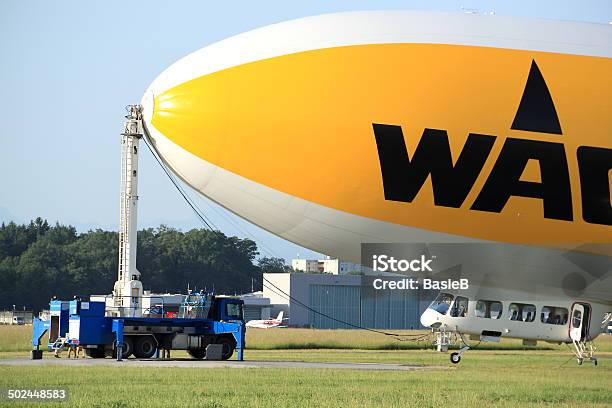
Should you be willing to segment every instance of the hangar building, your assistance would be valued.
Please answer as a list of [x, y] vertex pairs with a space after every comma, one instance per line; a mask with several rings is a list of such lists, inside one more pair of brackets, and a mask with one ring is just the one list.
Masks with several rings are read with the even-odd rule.
[[[266, 273], [263, 289], [263, 296], [270, 299], [271, 315], [275, 315], [282, 310], [289, 319], [289, 325], [293, 327], [308, 327], [330, 329], [353, 327], [342, 322], [364, 327], [380, 329], [421, 329], [420, 316], [435, 296], [436, 292], [419, 289], [411, 290], [374, 290], [370, 279], [364, 275], [342, 275], [291, 273]], [[310, 310], [299, 303], [301, 303], [334, 319], [327, 317]]]

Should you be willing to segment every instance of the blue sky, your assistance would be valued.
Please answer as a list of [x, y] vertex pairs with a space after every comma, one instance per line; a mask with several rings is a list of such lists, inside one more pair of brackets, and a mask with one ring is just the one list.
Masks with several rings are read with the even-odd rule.
[[[74, 225], [82, 232], [90, 228], [116, 229], [118, 221], [119, 159], [119, 136], [125, 105], [138, 102], [144, 90], [157, 75], [176, 60], [199, 48], [232, 35], [269, 24], [300, 17], [338, 11], [373, 9], [423, 9], [461, 12], [462, 7], [496, 14], [607, 23], [612, 20], [612, 0], [592, 1], [448, 1], [198, 1], [6, 1], [0, 2], [0, 124], [0, 220], [26, 221], [37, 216]], [[149, 155], [141, 156], [139, 227], [157, 226], [162, 223], [185, 230], [202, 226]], [[217, 226], [227, 234], [252, 237], [284, 258], [312, 256], [312, 252], [282, 240], [210, 204], [195, 192], [190, 193]]]

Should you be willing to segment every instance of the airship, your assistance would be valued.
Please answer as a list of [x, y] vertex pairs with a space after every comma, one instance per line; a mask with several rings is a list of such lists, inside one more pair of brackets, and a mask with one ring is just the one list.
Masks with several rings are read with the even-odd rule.
[[[141, 99], [147, 136], [166, 165], [188, 185], [235, 214], [283, 238], [316, 251], [360, 263], [362, 243], [427, 243], [442, 257], [464, 265], [463, 276], [475, 279], [470, 292], [445, 292], [421, 318], [424, 325], [488, 337], [512, 336], [526, 339], [586, 343], [601, 333], [602, 320], [612, 309], [612, 113], [608, 99], [612, 89], [612, 29], [610, 25], [481, 15], [402, 11], [369, 11], [322, 15], [275, 24], [238, 35], [207, 46], [174, 63], [154, 80]], [[494, 244], [493, 251], [467, 250], [456, 243]]]

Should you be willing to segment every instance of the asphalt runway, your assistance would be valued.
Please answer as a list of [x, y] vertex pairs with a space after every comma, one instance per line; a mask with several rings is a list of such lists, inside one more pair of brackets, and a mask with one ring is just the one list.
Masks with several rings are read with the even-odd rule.
[[372, 370], [403, 371], [415, 371], [448, 368], [440, 367], [413, 365], [369, 363], [342, 363], [279, 361], [256, 361], [250, 360], [246, 361], [212, 361], [187, 359], [129, 359], [118, 362], [111, 358], [99, 359], [82, 358], [78, 359], [58, 358], [45, 358], [41, 360], [32, 360], [24, 358], [0, 359], [0, 365], [24, 366], [51, 365], [87, 367], [99, 366], [132, 367], [174, 367], [197, 368], [278, 368], [333, 369]]

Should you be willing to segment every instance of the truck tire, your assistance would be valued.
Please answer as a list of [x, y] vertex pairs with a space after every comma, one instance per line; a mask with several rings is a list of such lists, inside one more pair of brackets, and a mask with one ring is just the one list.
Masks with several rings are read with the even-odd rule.
[[[126, 359], [129, 358], [132, 354], [134, 349], [132, 337], [124, 337], [124, 343], [122, 349], [122, 359]], [[117, 352], [117, 348], [115, 343], [113, 351], [113, 358], [116, 358]]]
[[201, 359], [205, 358], [206, 354], [206, 350], [203, 348], [199, 348], [201, 349], [188, 349], [187, 351], [188, 353], [192, 358], [201, 360]]
[[85, 353], [87, 357], [94, 358], [105, 358], [105, 351], [104, 347], [98, 347], [94, 348], [85, 348]]
[[233, 340], [227, 337], [222, 336], [217, 339], [215, 343], [223, 345], [222, 356], [222, 360], [227, 360], [232, 357], [235, 348], [235, 344]]
[[153, 357], [157, 349], [157, 343], [152, 336], [138, 336], [138, 337], [134, 345], [134, 354], [136, 358], [143, 358], [147, 359]]

